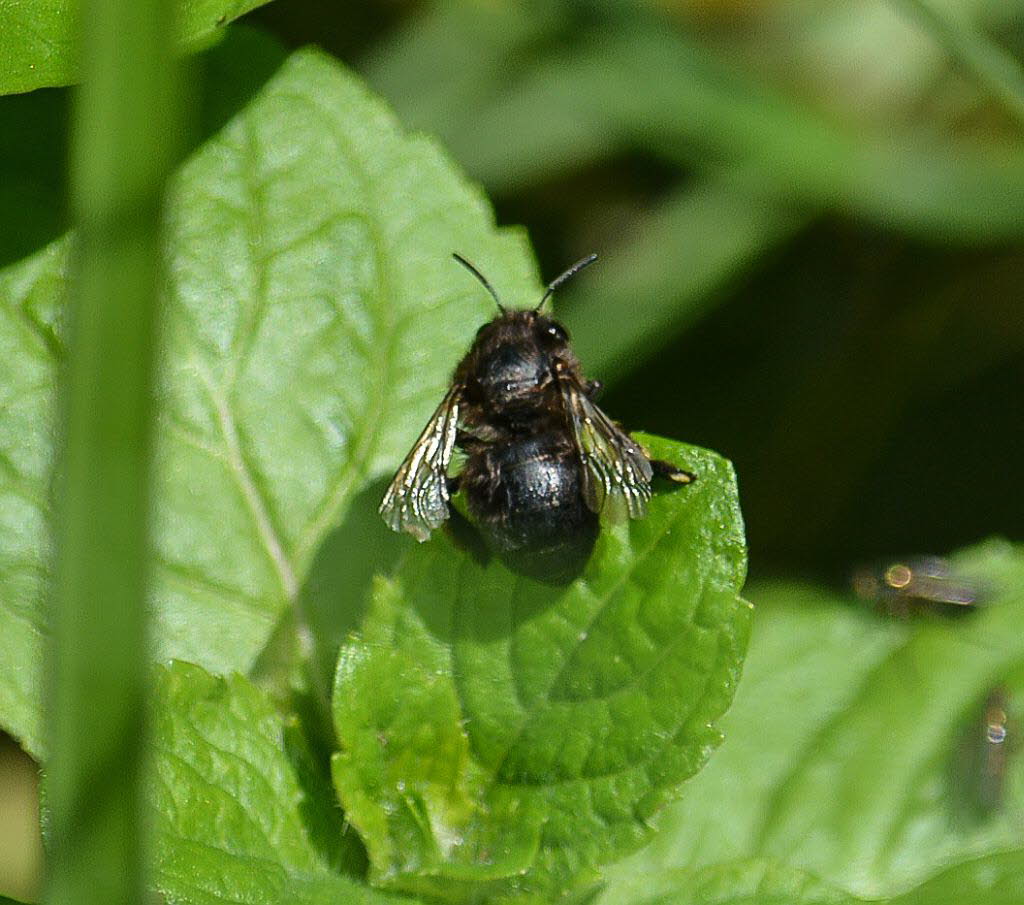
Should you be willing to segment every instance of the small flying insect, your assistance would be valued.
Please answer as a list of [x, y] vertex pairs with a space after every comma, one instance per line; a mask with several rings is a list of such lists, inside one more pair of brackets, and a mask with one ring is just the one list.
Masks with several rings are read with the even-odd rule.
[[[597, 259], [594, 254], [579, 261], [550, 283], [535, 309], [506, 309], [488, 280], [466, 259], [455, 253], [454, 258], [480, 282], [496, 303], [500, 314], [479, 329], [470, 348], [456, 368], [450, 388], [398, 470], [378, 508], [390, 528], [409, 533], [422, 543], [451, 516], [450, 497], [462, 489], [468, 513], [486, 544], [514, 570], [551, 582], [563, 582], [577, 573], [591, 551], [599, 529], [599, 514], [644, 517], [654, 475], [684, 485], [696, 477], [668, 462], [654, 459], [594, 403], [601, 384], [585, 379], [564, 327], [539, 310], [559, 286]], [[452, 477], [447, 473], [456, 447], [467, 457], [461, 471]]]
[[1009, 716], [1008, 689], [1001, 684], [989, 690], [980, 709], [971, 719], [963, 734], [956, 760], [955, 783], [965, 808], [976, 817], [987, 818], [1002, 809], [1005, 798], [1009, 760], [1018, 744], [1016, 729]]
[[937, 556], [921, 556], [908, 558], [878, 566], [862, 566], [854, 572], [851, 583], [856, 594], [862, 599], [872, 602], [881, 614], [906, 619], [915, 613], [925, 611], [950, 616], [966, 614], [973, 611], [982, 603], [983, 593], [977, 582], [954, 571], [947, 560]]

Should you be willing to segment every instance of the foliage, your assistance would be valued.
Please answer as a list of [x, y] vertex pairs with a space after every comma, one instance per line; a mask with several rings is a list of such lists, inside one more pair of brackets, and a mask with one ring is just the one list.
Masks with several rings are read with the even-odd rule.
[[[5, 3], [0, 10], [0, 94], [23, 92], [42, 87], [64, 85], [78, 81], [80, 74], [80, 58], [76, 30], [81, 23], [82, 0], [27, 0], [23, 2]], [[224, 25], [260, 5], [267, 0], [179, 0], [175, 4], [176, 38], [181, 49], [195, 49], [218, 39], [218, 33]]]
[[1024, 763], [1010, 755], [1000, 803], [984, 806], [970, 799], [976, 766], [964, 749], [984, 741], [983, 702], [995, 686], [1006, 689], [1008, 714], [1018, 713], [1024, 696], [1024, 643], [1019, 628], [1024, 615], [1024, 552], [999, 541], [960, 554], [955, 567], [988, 584], [988, 603], [982, 611], [954, 618], [923, 614], [902, 623], [866, 610], [857, 600], [812, 586], [777, 582], [748, 589], [757, 609], [752, 642], [736, 702], [722, 723], [727, 744], [662, 817], [652, 845], [612, 869], [604, 903], [622, 902], [638, 878], [667, 869], [674, 877], [683, 866], [697, 878], [734, 870], [752, 858], [808, 874], [869, 900], [892, 896], [895, 903], [1008, 902], [1019, 894], [1024, 858], [1020, 821], [1024, 809]]
[[[180, 663], [159, 669], [153, 769], [157, 869], [154, 884], [169, 903], [220, 903], [242, 899], [254, 903], [351, 901], [355, 905], [383, 905], [394, 900], [338, 873], [337, 851], [344, 831], [340, 815], [327, 789], [306, 788], [299, 753], [289, 756], [288, 727], [265, 693], [238, 674], [226, 679], [214, 677], [197, 666]], [[334, 839], [317, 838], [316, 827], [329, 826]]]
[[550, 895], [572, 887], [575, 874], [635, 847], [648, 836], [648, 820], [700, 766], [719, 739], [713, 725], [731, 698], [746, 641], [748, 608], [736, 598], [745, 573], [744, 547], [729, 466], [711, 453], [651, 438], [650, 448], [700, 475], [695, 487], [654, 500], [647, 520], [604, 533], [583, 576], [568, 590], [552, 589], [522, 578], [512, 583], [502, 566], [481, 569], [440, 542], [412, 552], [391, 578], [377, 583], [361, 637], [342, 646], [334, 698], [335, 725], [344, 749], [334, 757], [334, 778], [349, 821], [363, 834], [378, 882], [427, 891], [454, 902], [472, 898], [475, 891], [547, 890]]
[[[722, 300], [721, 288], [828, 212], [946, 247], [1018, 242], [1024, 233], [1019, 66], [981, 27], [914, 0], [896, 6], [935, 37], [909, 67], [919, 102], [949, 52], [969, 79], [954, 97], [995, 97], [998, 123], [982, 142], [930, 121], [848, 121], [758, 75], [744, 55], [677, 23], [684, 1], [653, 9], [601, 3], [584, 16], [570, 4], [538, 0], [510, 10], [460, 3], [425, 4], [359, 64], [366, 79], [396, 106], [403, 126], [357, 77], [320, 50], [287, 53], [257, 33], [234, 29], [195, 63], [205, 77], [194, 148], [173, 180], [166, 216], [163, 340], [154, 409], [153, 551], [148, 563], [154, 690], [149, 797], [153, 835], [152, 887], [170, 904], [587, 901], [611, 905], [1016, 903], [1024, 898], [1024, 773], [1011, 743], [1001, 802], [982, 806], [964, 796], [977, 780], [964, 753], [991, 690], [1005, 688], [1012, 740], [1024, 697], [1024, 552], [998, 541], [959, 554], [955, 566], [988, 586], [986, 606], [962, 619], [888, 620], [822, 584], [758, 581], [740, 598], [747, 557], [732, 467], [714, 452], [644, 434], [645, 445], [700, 475], [696, 485], [658, 492], [644, 521], [606, 526], [584, 575], [566, 588], [544, 586], [475, 560], [439, 532], [424, 546], [388, 533], [374, 511], [386, 480], [439, 399], [453, 364], [494, 306], [449, 258], [457, 250], [478, 264], [510, 305], [535, 302], [541, 282], [523, 231], [498, 228], [488, 200], [447, 157], [449, 152], [496, 196], [534, 198], [554, 181], [640, 152], [675, 176], [596, 270], [567, 288], [565, 313], [590, 376], [621, 378]], [[23, 143], [60, 135], [65, 93], [39, 92], [0, 105], [0, 151], [12, 179], [0, 187], [0, 215], [25, 227], [0, 238], [0, 723], [47, 766], [42, 653], [53, 626], [42, 605], [53, 556], [57, 380], [69, 357], [66, 294], [76, 246], [63, 232], [56, 150], [33, 153]], [[0, 92], [73, 81], [68, 4], [12, 5], [0, 30]], [[178, 45], [195, 50], [255, 3], [204, 2], [181, 4]], [[676, 360], [658, 376], [676, 422], [690, 401]], [[831, 516], [797, 505], [790, 534]], [[731, 376], [714, 360], [697, 366], [708, 385]], [[908, 315], [905, 334], [919, 337], [921, 319]], [[843, 33], [832, 9], [821, 26]], [[441, 147], [406, 126], [440, 134]]]
[[[152, 598], [156, 655], [192, 661], [161, 673], [156, 745], [157, 886], [172, 901], [220, 901], [244, 886], [262, 902], [286, 895], [312, 901], [347, 887], [336, 871], [351, 867], [352, 855], [322, 853], [316, 846], [345, 832], [324, 776], [315, 795], [300, 785], [318, 774], [315, 755], [300, 771], [285, 755], [285, 723], [270, 702], [288, 703], [292, 683], [313, 697], [309, 744], [317, 744], [317, 664], [302, 673], [302, 641], [317, 617], [356, 628], [343, 653], [333, 709], [342, 746], [334, 774], [349, 819], [368, 845], [373, 878], [388, 883], [397, 868], [380, 829], [379, 799], [365, 788], [380, 767], [372, 752], [386, 715], [369, 706], [396, 707], [412, 735], [395, 734], [383, 772], [391, 796], [452, 764], [419, 764], [420, 731], [432, 726], [464, 751], [455, 823], [445, 828], [428, 789], [414, 811], [439, 824], [423, 840], [428, 847], [465, 832], [470, 864], [451, 859], [466, 900], [482, 889], [560, 888], [594, 880], [594, 868], [645, 839], [647, 819], [702, 762], [718, 739], [710, 724], [728, 706], [745, 643], [748, 608], [737, 601], [746, 557], [731, 469], [713, 454], [651, 438], [652, 447], [700, 473], [698, 485], [654, 501], [649, 519], [608, 531], [581, 580], [559, 592], [514, 579], [497, 564], [482, 571], [440, 539], [409, 554], [363, 615], [359, 588], [339, 599], [315, 583], [318, 550], [364, 492], [374, 495], [438, 400], [452, 362], [490, 311], [487, 296], [449, 260], [453, 247], [472, 255], [512, 302], [540, 296], [521, 236], [494, 229], [487, 206], [428, 140], [405, 137], [381, 105], [325, 56], [305, 51], [293, 56], [243, 112], [190, 158], [174, 183], [168, 219], [165, 339], [157, 398]], [[3, 634], [14, 669], [0, 673], [4, 724], [35, 754], [45, 755], [40, 702], [41, 648], [48, 627], [39, 605], [46, 574], [54, 389], [66, 342], [60, 306], [70, 243], [63, 239], [0, 274], [13, 406], [7, 407], [7, 519], [36, 529], [7, 561]], [[505, 644], [511, 661], [502, 700], [525, 694], [519, 747], [497, 731], [507, 718], [494, 709], [494, 657]], [[443, 863], [403, 852], [401, 887], [429, 888]], [[449, 645], [460, 665], [443, 682], [434, 659]], [[487, 868], [472, 860], [515, 840], [516, 851]], [[511, 747], [500, 777], [493, 753], [480, 760], [477, 745]], [[420, 670], [429, 667], [431, 695], [417, 707]], [[564, 731], [580, 734], [572, 749], [558, 755], [556, 742]], [[235, 671], [248, 671], [270, 689], [270, 698], [236, 675]], [[381, 648], [381, 631], [394, 632], [395, 652]], [[504, 788], [512, 780], [526, 785], [522, 801]], [[342, 557], [366, 557], [366, 539]], [[330, 624], [314, 639], [330, 651]], [[461, 561], [462, 583], [451, 583], [452, 564]]]

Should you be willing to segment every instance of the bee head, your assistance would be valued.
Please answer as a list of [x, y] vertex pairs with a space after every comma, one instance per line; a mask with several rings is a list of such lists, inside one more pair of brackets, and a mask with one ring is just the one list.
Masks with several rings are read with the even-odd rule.
[[466, 381], [475, 387], [492, 411], [500, 411], [513, 420], [517, 419], [519, 410], [536, 406], [537, 394], [550, 384], [555, 361], [564, 357], [568, 346], [568, 337], [562, 325], [532, 309], [512, 309], [504, 312], [481, 327], [467, 356]]
[[579, 261], [549, 284], [538, 305], [531, 309], [509, 309], [504, 306], [486, 278], [464, 258], [455, 253], [455, 258], [479, 280], [495, 301], [500, 313], [478, 329], [473, 345], [460, 368], [492, 409], [505, 412], [514, 420], [519, 409], [536, 405], [537, 393], [549, 385], [557, 362], [572, 358], [567, 331], [561, 324], [541, 313], [540, 309], [555, 290], [571, 277], [597, 259], [595, 254]]
[[569, 345], [569, 333], [562, 324], [535, 311], [530, 311], [534, 316], [532, 325], [534, 334], [541, 346], [551, 351], [556, 351]]
[[503, 309], [501, 314], [480, 326], [476, 334], [476, 343], [511, 342], [534, 343], [543, 349], [552, 351], [569, 344], [569, 335], [567, 329], [559, 322], [540, 313], [535, 309]]

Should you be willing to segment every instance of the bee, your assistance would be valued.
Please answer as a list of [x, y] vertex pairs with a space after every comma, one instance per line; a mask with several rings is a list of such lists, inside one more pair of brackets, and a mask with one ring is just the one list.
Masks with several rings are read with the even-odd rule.
[[[449, 389], [395, 475], [378, 509], [384, 520], [396, 532], [406, 531], [422, 543], [451, 516], [451, 495], [462, 490], [470, 518], [487, 546], [515, 570], [545, 580], [560, 581], [577, 572], [588, 556], [599, 531], [599, 516], [643, 518], [655, 474], [678, 484], [688, 484], [696, 477], [668, 462], [650, 458], [645, 450], [594, 403], [601, 383], [585, 379], [564, 326], [540, 312], [543, 305], [562, 284], [597, 259], [595, 254], [580, 260], [549, 284], [535, 309], [506, 309], [488, 280], [466, 259], [455, 253], [454, 258], [479, 281], [495, 301], [500, 314], [480, 327], [470, 348], [456, 368]], [[459, 474], [447, 473], [456, 447], [466, 455]]]

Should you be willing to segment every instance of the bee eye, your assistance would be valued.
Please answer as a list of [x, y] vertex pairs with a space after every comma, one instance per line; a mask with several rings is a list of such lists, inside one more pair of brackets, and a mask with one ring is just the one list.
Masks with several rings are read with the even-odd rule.
[[550, 323], [545, 330], [546, 334], [557, 341], [565, 343], [568, 342], [568, 336], [565, 330], [557, 323]]

